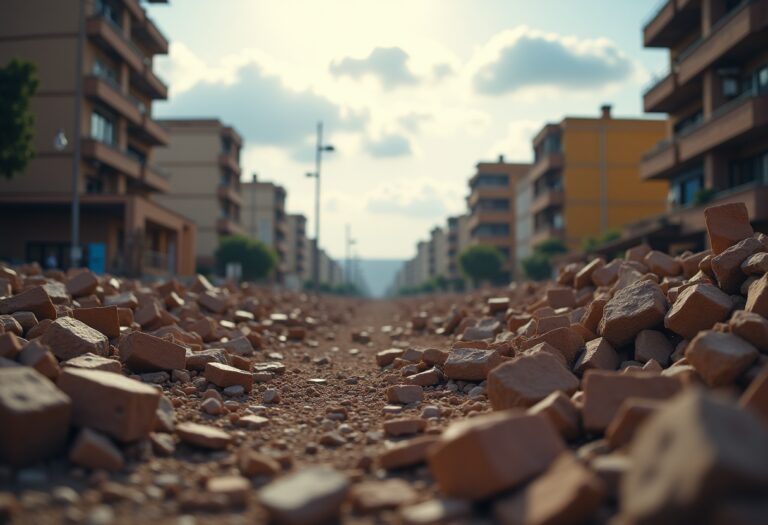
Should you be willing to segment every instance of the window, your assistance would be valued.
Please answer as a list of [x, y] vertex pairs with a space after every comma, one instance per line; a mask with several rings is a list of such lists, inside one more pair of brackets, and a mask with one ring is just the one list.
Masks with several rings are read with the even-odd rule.
[[93, 63], [92, 68], [92, 73], [93, 75], [106, 81], [116, 87], [119, 87], [118, 77], [116, 71], [110, 66], [98, 58], [96, 58]]
[[499, 237], [508, 236], [510, 232], [509, 225], [507, 224], [499, 224], [488, 223], [479, 225], [473, 230], [473, 235], [477, 237]]
[[88, 177], [86, 181], [86, 192], [90, 194], [96, 194], [104, 192], [104, 184], [102, 178], [97, 176], [98, 177]]
[[139, 163], [144, 164], [146, 161], [146, 154], [141, 151], [131, 146], [128, 146], [126, 153], [131, 157], [138, 161]]
[[732, 160], [729, 164], [729, 188], [734, 188], [739, 186], [757, 181], [759, 183], [768, 183], [768, 150], [758, 155], [743, 159]]
[[113, 145], [115, 144], [115, 137], [114, 124], [112, 120], [104, 114], [99, 111], [93, 111], [91, 117], [91, 137], [106, 144]]
[[702, 169], [698, 168], [670, 180], [670, 194], [669, 199], [673, 207], [687, 207], [693, 205], [697, 193], [704, 187]]
[[509, 184], [509, 178], [507, 175], [499, 174], [483, 174], [476, 177], [473, 187], [507, 187]]
[[703, 113], [700, 109], [692, 114], [686, 117], [679, 120], [674, 124], [673, 129], [675, 135], [683, 133], [689, 129], [693, 128], [703, 121]]
[[100, 16], [121, 28], [121, 12], [118, 6], [114, 2], [113, 0], [95, 0], [95, 13]]
[[480, 199], [477, 204], [476, 209], [480, 211], [507, 211], [510, 207], [510, 203], [508, 199]]

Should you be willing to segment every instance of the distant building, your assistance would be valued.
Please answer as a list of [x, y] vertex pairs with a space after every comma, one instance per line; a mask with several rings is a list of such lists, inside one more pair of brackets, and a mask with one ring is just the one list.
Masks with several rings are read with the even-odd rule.
[[656, 78], [643, 95], [644, 111], [669, 114], [669, 126], [663, 139], [647, 147], [641, 163], [640, 174], [645, 181], [665, 181], [669, 186], [669, 204], [663, 218], [633, 224], [625, 233], [624, 245], [644, 239], [656, 247], [674, 252], [703, 249], [707, 242], [701, 206], [733, 202], [745, 202], [755, 229], [768, 231], [768, 0], [740, 1], [711, 0], [689, 1], [665, 1], [643, 30], [644, 46], [651, 48], [666, 48], [669, 53], [669, 68], [666, 74]]
[[516, 246], [515, 239], [515, 225], [516, 221], [515, 208], [516, 203], [515, 194], [517, 182], [528, 172], [530, 165], [522, 163], [507, 163], [501, 155], [497, 162], [481, 162], [477, 164], [475, 174], [469, 181], [470, 193], [467, 199], [469, 210], [468, 228], [469, 228], [469, 245], [489, 245], [498, 249], [505, 259], [505, 270], [509, 278], [513, 278]]
[[530, 205], [532, 194], [531, 185], [528, 176], [520, 178], [517, 182], [515, 196], [515, 214], [516, 218], [515, 225], [515, 259], [516, 275], [520, 275], [522, 260], [530, 256], [532, 252], [531, 242], [530, 238], [532, 233], [532, 218], [530, 210]]
[[242, 197], [240, 183], [241, 168], [239, 163], [242, 140], [239, 134], [231, 127], [225, 125], [216, 119], [175, 119], [159, 121], [170, 133], [170, 142], [167, 148], [158, 148], [156, 157], [158, 164], [171, 175], [169, 192], [158, 197], [158, 201], [175, 211], [190, 218], [196, 223], [198, 231], [196, 257], [198, 267], [203, 271], [212, 271], [215, 267], [215, 251], [222, 237], [229, 235], [246, 233], [241, 224]]
[[440, 227], [435, 227], [430, 231], [429, 250], [429, 277], [432, 278], [440, 277], [447, 280], [449, 272], [448, 243], [447, 235], [445, 229]]
[[463, 282], [465, 278], [461, 270], [459, 259], [460, 254], [469, 244], [469, 233], [468, 222], [469, 216], [465, 214], [464, 215], [449, 217], [447, 221], [447, 246], [448, 268], [447, 277], [453, 289], [459, 287], [458, 283]]
[[289, 268], [288, 263], [288, 248], [287, 244], [288, 224], [285, 209], [286, 192], [283, 187], [271, 182], [261, 181], [260, 182], [254, 174], [252, 182], [241, 184], [243, 203], [241, 214], [242, 224], [248, 234], [262, 242], [276, 253], [278, 260], [278, 265], [275, 272], [275, 279], [282, 284], [285, 275]]
[[641, 155], [662, 138], [666, 124], [659, 120], [616, 118], [612, 117], [610, 106], [602, 106], [600, 118], [566, 117], [558, 124], [546, 124], [533, 140], [535, 161], [527, 174], [527, 181], [521, 189], [529, 188], [530, 196], [528, 211], [531, 221], [531, 228], [528, 233], [530, 249], [550, 238], [562, 239], [571, 250], [579, 250], [587, 237], [598, 237], [610, 230], [619, 230], [625, 225], [639, 218], [656, 215], [664, 211], [667, 189], [666, 183], [645, 183], [639, 175]]
[[[0, 260], [45, 262], [52, 259], [63, 269], [71, 266], [71, 204], [73, 163], [77, 162], [79, 175], [76, 185], [80, 198], [80, 244], [83, 250], [81, 262], [95, 271], [139, 275], [189, 275], [195, 271], [195, 226], [192, 221], [160, 204], [155, 197], [172, 189], [167, 173], [155, 166], [155, 148], [169, 143], [168, 132], [152, 118], [152, 101], [167, 98], [167, 85], [154, 73], [153, 56], [168, 53], [168, 42], [137, 0], [85, 2], [85, 21], [80, 72], [74, 67], [78, 62], [79, 2], [75, 0], [6, 0], [0, 3], [0, 64], [4, 65], [14, 58], [28, 60], [36, 66], [40, 84], [32, 103], [35, 118], [33, 146], [37, 154], [25, 171], [12, 180], [0, 180]], [[69, 142], [60, 152], [55, 149], [52, 142], [60, 130]], [[77, 136], [81, 144], [80, 159], [73, 159]], [[74, 118], [79, 103], [79, 128]], [[83, 91], [78, 101], [78, 80]]]
[[286, 284], [293, 289], [300, 289], [306, 281], [311, 279], [311, 269], [310, 265], [311, 259], [309, 255], [310, 245], [306, 236], [306, 216], [299, 214], [289, 214], [287, 217], [287, 230], [286, 245], [287, 249], [286, 274]]

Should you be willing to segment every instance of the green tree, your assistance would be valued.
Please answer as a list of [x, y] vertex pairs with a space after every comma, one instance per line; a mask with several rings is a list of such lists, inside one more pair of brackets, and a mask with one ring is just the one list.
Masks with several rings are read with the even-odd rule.
[[243, 235], [233, 235], [222, 238], [215, 254], [219, 267], [222, 272], [228, 263], [240, 263], [242, 268], [242, 277], [247, 280], [257, 280], [268, 276], [275, 267], [277, 262], [277, 258], [274, 252], [261, 242]]
[[553, 256], [567, 253], [568, 249], [565, 243], [561, 239], [555, 238], [550, 238], [541, 242], [534, 247], [534, 252], [545, 256], [550, 259]]
[[28, 163], [34, 157], [34, 150], [32, 144], [33, 136], [34, 116], [30, 108], [30, 100], [37, 90], [38, 82], [35, 66], [30, 62], [14, 59], [5, 67], [0, 69], [0, 175], [10, 179], [16, 174], [24, 171]]
[[470, 278], [477, 284], [481, 281], [486, 280], [494, 280], [500, 276], [504, 263], [504, 257], [495, 247], [484, 245], [476, 245], [465, 249], [459, 256], [459, 261], [462, 272]]
[[551, 265], [548, 256], [540, 253], [534, 253], [521, 261], [521, 264], [523, 271], [527, 278], [537, 281], [545, 280], [551, 277], [552, 271]]

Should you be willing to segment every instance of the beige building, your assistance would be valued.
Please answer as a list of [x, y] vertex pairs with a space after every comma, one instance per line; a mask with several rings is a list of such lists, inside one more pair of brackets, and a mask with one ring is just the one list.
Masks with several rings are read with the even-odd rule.
[[504, 157], [500, 156], [496, 162], [481, 162], [477, 164], [475, 174], [469, 181], [470, 193], [467, 199], [469, 210], [468, 228], [469, 228], [469, 245], [488, 245], [496, 247], [506, 260], [505, 269], [509, 278], [513, 278], [516, 256], [515, 233], [516, 216], [515, 207], [516, 203], [515, 194], [518, 181], [525, 176], [530, 168], [529, 164], [505, 162]]
[[[0, 65], [16, 58], [30, 61], [36, 66], [40, 83], [31, 105], [35, 115], [34, 140], [35, 157], [25, 171], [10, 181], [0, 180], [0, 260], [49, 262], [65, 268], [71, 265], [71, 202], [73, 163], [78, 169], [76, 187], [80, 197], [80, 245], [84, 251], [81, 262], [95, 270], [138, 275], [190, 274], [194, 272], [195, 226], [189, 219], [159, 204], [154, 197], [171, 189], [167, 174], [155, 166], [155, 148], [169, 143], [168, 132], [152, 118], [152, 101], [167, 98], [167, 87], [154, 71], [153, 56], [167, 53], [169, 43], [136, 0], [85, 2], [82, 46], [79, 46], [79, 0], [5, 0], [0, 3]], [[60, 152], [52, 144], [59, 131], [64, 133], [69, 143]], [[78, 141], [81, 147], [76, 165], [73, 158]]]
[[305, 216], [301, 214], [290, 214], [287, 216], [286, 257], [286, 265], [287, 269], [286, 282], [292, 289], [300, 289], [306, 281], [311, 279], [311, 268], [309, 264], [311, 260], [309, 253], [311, 247], [306, 236], [306, 224], [307, 220]]
[[436, 227], [431, 230], [430, 234], [429, 249], [430, 264], [429, 271], [430, 277], [441, 277], [447, 280], [449, 271], [448, 246], [448, 242], [446, 230], [440, 227]]
[[196, 264], [200, 271], [209, 272], [215, 268], [215, 252], [223, 236], [246, 233], [241, 224], [241, 214], [242, 198], [240, 182], [241, 169], [239, 163], [242, 139], [235, 130], [216, 119], [180, 119], [158, 121], [169, 132], [170, 140], [167, 148], [159, 148], [156, 153], [156, 163], [170, 175], [170, 192], [157, 197], [158, 201], [167, 207], [193, 220], [197, 226]]
[[251, 182], [241, 184], [243, 203], [241, 211], [242, 224], [246, 232], [251, 236], [259, 240], [275, 251], [278, 258], [278, 265], [274, 276], [278, 282], [282, 282], [286, 273], [289, 269], [288, 262], [288, 248], [287, 244], [288, 224], [285, 210], [286, 192], [283, 187], [271, 182], [261, 181], [254, 175]]
[[447, 223], [447, 248], [448, 270], [447, 276], [453, 289], [461, 288], [466, 280], [461, 270], [459, 259], [461, 252], [465, 250], [469, 245], [470, 241], [469, 220], [469, 215], [465, 214], [459, 216], [449, 217]]

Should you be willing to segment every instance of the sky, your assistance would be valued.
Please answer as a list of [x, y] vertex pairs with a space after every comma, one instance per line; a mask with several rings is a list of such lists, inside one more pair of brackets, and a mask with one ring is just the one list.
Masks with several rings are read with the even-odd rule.
[[641, 27], [658, 2], [654, 0], [319, 0], [173, 0], [167, 5], [149, 5], [148, 11], [170, 42], [170, 55], [156, 58], [156, 69], [170, 86], [169, 101], [155, 104], [157, 117], [217, 117], [240, 132], [246, 142], [241, 158], [244, 180], [255, 173], [288, 189], [287, 211], [308, 216], [308, 232], [314, 232], [314, 181], [305, 175], [313, 170], [317, 122], [323, 120], [326, 141], [337, 149], [322, 158], [321, 243], [334, 258], [344, 257], [346, 223], [350, 225], [358, 258], [408, 258], [433, 226], [444, 226], [447, 216], [466, 212], [467, 181], [477, 162], [503, 156], [510, 161], [531, 161], [531, 139], [544, 124], [570, 116], [597, 116], [601, 104], [610, 103], [616, 116], [642, 116], [641, 91], [666, 62], [664, 51], [643, 49]]

